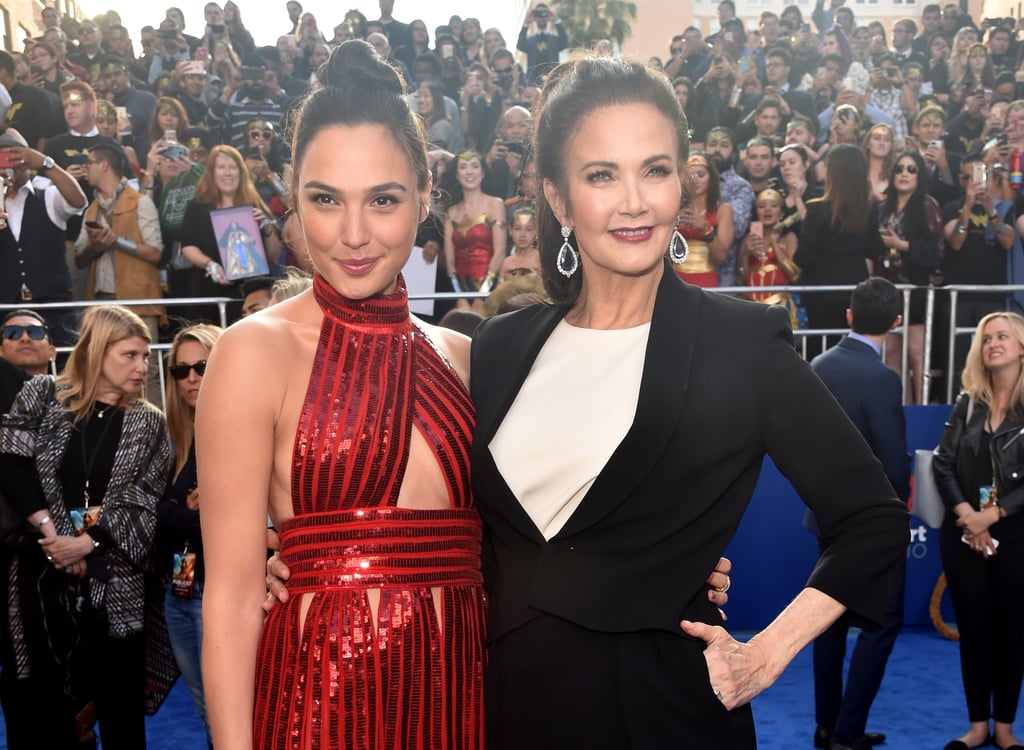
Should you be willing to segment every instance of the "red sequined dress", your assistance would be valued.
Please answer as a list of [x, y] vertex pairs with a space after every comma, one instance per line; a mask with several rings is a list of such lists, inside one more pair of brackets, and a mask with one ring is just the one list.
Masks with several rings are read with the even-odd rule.
[[494, 253], [492, 225], [485, 212], [475, 216], [468, 216], [453, 225], [452, 240], [455, 252], [455, 270], [461, 289], [465, 291], [477, 291], [486, 277]]
[[[360, 301], [346, 300], [317, 275], [313, 290], [324, 315], [311, 376], [296, 433], [292, 471], [293, 519], [281, 525], [281, 555], [291, 570], [289, 602], [277, 606], [266, 620], [259, 644], [253, 746], [267, 750], [476, 750], [483, 747], [484, 596], [480, 568], [481, 523], [471, 496], [469, 454], [474, 415], [467, 391], [452, 367], [410, 317], [403, 279], [393, 294]], [[415, 428], [432, 448], [449, 487], [450, 507], [439, 511], [396, 507]], [[376, 623], [368, 597], [369, 588], [381, 591]], [[442, 589], [439, 623], [431, 587]], [[311, 600], [303, 625], [299, 614], [303, 600]]]

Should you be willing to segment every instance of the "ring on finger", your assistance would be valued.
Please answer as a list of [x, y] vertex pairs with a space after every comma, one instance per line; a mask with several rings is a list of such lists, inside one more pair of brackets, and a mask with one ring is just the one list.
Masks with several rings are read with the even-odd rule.
[[726, 593], [730, 589], [731, 585], [731, 578], [726, 574], [726, 584], [722, 587], [714, 587], [714, 590], [720, 593]]
[[48, 554], [47, 553], [46, 557], [48, 561], [52, 562], [53, 560], [53, 559], [52, 555]]
[[721, 692], [721, 691], [716, 689], [714, 692], [715, 697], [720, 701], [724, 700], [723, 699], [723, 696]]

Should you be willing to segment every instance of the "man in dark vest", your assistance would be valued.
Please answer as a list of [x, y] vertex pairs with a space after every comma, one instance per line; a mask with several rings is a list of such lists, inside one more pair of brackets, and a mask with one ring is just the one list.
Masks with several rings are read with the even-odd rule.
[[[87, 201], [78, 181], [57, 165], [53, 158], [27, 146], [25, 139], [12, 130], [0, 135], [0, 166], [6, 178], [4, 207], [0, 214], [0, 303], [9, 304], [32, 302], [33, 307], [41, 303], [72, 300], [71, 279], [66, 261], [64, 235], [68, 219], [83, 212]], [[56, 346], [72, 343], [64, 324], [67, 310], [43, 310], [39, 311], [44, 315]]]

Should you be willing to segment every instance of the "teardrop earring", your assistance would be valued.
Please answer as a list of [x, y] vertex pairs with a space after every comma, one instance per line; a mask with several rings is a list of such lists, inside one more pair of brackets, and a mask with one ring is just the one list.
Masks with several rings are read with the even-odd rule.
[[567, 225], [562, 225], [561, 230], [563, 241], [556, 259], [556, 266], [559, 272], [567, 278], [572, 277], [578, 269], [579, 265], [579, 257], [575, 248], [569, 243], [569, 239], [572, 229]]
[[679, 265], [683, 264], [687, 260], [689, 250], [688, 245], [685, 239], [678, 230], [679, 219], [677, 218], [676, 226], [672, 235], [668, 252], [670, 261], [674, 264]]

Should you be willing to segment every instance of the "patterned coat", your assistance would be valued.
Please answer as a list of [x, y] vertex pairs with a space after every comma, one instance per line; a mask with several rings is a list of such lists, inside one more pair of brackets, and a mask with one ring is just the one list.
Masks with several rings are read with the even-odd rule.
[[[156, 505], [166, 485], [171, 457], [170, 443], [163, 414], [145, 400], [132, 400], [127, 407], [112, 473], [103, 500], [99, 523], [108, 533], [114, 544], [103, 553], [110, 560], [110, 581], [90, 580], [91, 605], [107, 613], [110, 637], [124, 637], [144, 630], [144, 571], [148, 569], [156, 522]], [[40, 375], [27, 382], [0, 426], [0, 451], [34, 458], [56, 531], [61, 535], [73, 535], [72, 522], [62, 495], [60, 467], [72, 434], [72, 424], [56, 397], [56, 388], [52, 376]]]

